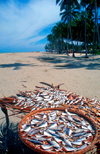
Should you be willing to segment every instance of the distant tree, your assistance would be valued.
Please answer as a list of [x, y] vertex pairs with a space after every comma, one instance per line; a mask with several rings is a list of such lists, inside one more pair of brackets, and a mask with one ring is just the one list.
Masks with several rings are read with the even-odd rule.
[[48, 42], [47, 46], [50, 51], [54, 50], [54, 43], [55, 39], [53, 34], [49, 34], [48, 36], [47, 34], [47, 40], [49, 43]]
[[[63, 39], [65, 35], [65, 26], [67, 25], [63, 24], [65, 23], [60, 22], [56, 23], [56, 25], [52, 28], [51, 32], [53, 33], [55, 39], [55, 43], [56, 51], [57, 49], [60, 54], [63, 50]], [[58, 45], [58, 49], [57, 47]]]
[[50, 50], [48, 42], [45, 46], [45, 48], [46, 52]]

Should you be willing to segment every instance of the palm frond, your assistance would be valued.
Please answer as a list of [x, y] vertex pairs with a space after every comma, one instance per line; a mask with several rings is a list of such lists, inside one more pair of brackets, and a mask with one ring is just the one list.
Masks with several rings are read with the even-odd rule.
[[61, 0], [56, 0], [56, 6], [60, 1]]

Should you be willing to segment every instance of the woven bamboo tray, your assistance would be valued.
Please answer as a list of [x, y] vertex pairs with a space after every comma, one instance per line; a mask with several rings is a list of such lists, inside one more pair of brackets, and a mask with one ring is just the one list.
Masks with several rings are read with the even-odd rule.
[[76, 108], [72, 107], [66, 106], [67, 110], [70, 112], [77, 114], [77, 115], [82, 117], [88, 121], [92, 126], [95, 132], [94, 138], [93, 138], [92, 142], [83, 149], [77, 151], [71, 152], [64, 152], [66, 151], [62, 152], [56, 151], [54, 152], [46, 151], [42, 149], [35, 144], [26, 139], [25, 136], [21, 130], [22, 129], [22, 125], [25, 123], [27, 123], [27, 120], [31, 120], [33, 116], [34, 116], [40, 113], [59, 110], [60, 111], [65, 111], [65, 107], [57, 108], [48, 108], [44, 109], [36, 110], [32, 112], [31, 112], [24, 117], [19, 124], [18, 128], [19, 136], [23, 143], [30, 148], [35, 151], [39, 153], [48, 154], [62, 154], [60, 153], [65, 154], [65, 153], [70, 154], [83, 154], [89, 151], [93, 151], [93, 148], [97, 142], [98, 138], [98, 132], [97, 127], [95, 122], [92, 118], [87, 115], [84, 114], [84, 111], [83, 113], [81, 109], [81, 111]]

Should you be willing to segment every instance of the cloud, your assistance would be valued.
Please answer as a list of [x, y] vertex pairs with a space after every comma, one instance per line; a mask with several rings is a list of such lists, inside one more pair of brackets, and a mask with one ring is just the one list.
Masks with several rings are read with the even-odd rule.
[[[18, 48], [19, 50], [22, 49], [27, 48], [27, 50], [32, 49], [32, 47], [34, 51], [35, 46], [36, 42], [37, 42], [45, 38], [50, 32], [51, 26], [53, 26], [56, 22], [60, 21], [59, 10], [59, 5], [58, 7], [55, 3], [55, 0], [34, 0], [36, 1], [30, 0], [26, 0], [24, 1], [20, 0], [14, 1], [16, 0], [6, 0], [5, 2], [2, 0], [2, 3], [0, 0], [0, 47], [2, 50], [9, 46], [9, 48], [13, 49], [14, 51], [14, 47]], [[32, 46], [32, 42], [33, 44], [34, 46]], [[46, 28], [46, 33], [45, 31]], [[39, 48], [40, 50], [40, 45]], [[42, 48], [43, 50], [43, 45]]]

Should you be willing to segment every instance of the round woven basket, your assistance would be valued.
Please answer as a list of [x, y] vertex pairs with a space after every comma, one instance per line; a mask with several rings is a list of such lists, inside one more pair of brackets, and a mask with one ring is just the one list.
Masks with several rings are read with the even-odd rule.
[[[63, 111], [65, 111], [65, 107], [60, 107], [62, 108], [48, 108], [44, 109], [36, 110], [32, 112], [31, 112], [24, 117], [20, 122], [18, 126], [18, 130], [19, 136], [23, 143], [30, 148], [35, 151], [39, 153], [48, 154], [62, 154], [59, 152], [51, 152], [43, 150], [40, 148], [36, 146], [37, 145], [31, 142], [26, 139], [25, 138], [23, 135], [22, 130], [21, 132], [22, 124], [24, 123], [28, 120], [26, 119], [31, 119], [32, 116], [37, 114], [41, 112], [45, 112], [43, 113], [50, 111], [58, 110]], [[83, 154], [91, 150], [96, 143], [98, 138], [98, 132], [97, 127], [94, 120], [90, 117], [89, 116], [84, 114], [84, 112], [82, 112], [76, 108], [67, 106], [66, 107], [69, 112], [75, 113], [80, 116], [87, 120], [92, 126], [95, 132], [94, 138], [92, 142], [83, 149], [73, 152], [65, 152], [65, 151], [61, 153], [63, 154], [67, 153], [68, 154]]]

